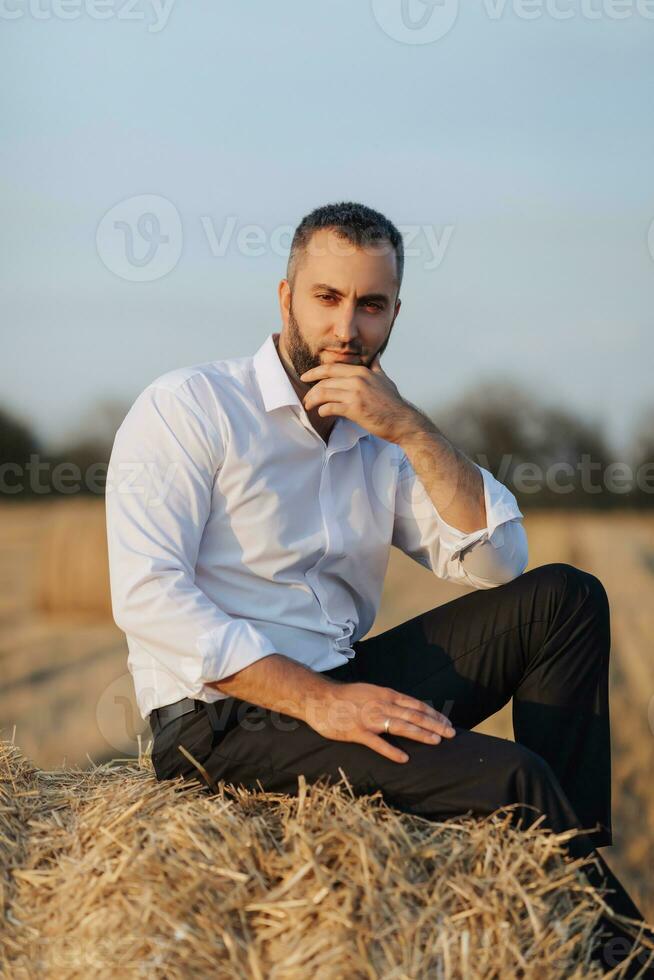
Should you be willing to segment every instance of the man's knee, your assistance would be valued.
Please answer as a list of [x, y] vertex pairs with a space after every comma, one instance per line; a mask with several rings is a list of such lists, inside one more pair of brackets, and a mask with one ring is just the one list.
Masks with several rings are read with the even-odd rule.
[[549, 764], [540, 754], [517, 742], [511, 742], [512, 749], [509, 756], [508, 769], [510, 774], [522, 776], [534, 782], [549, 782], [554, 774]]
[[[513, 820], [521, 819], [523, 826], [528, 826], [541, 815], [543, 802], [557, 795], [556, 777], [546, 760], [541, 756], [520, 743], [463, 729], [458, 729], [453, 739], [443, 741], [437, 746], [422, 746], [416, 751], [408, 750], [412, 755], [412, 767], [404, 771], [408, 781], [403, 787], [405, 796], [413, 800], [434, 800], [433, 810], [441, 813], [471, 811], [483, 815], [508, 806], [513, 810]], [[453, 784], [441, 787], [442, 771], [459, 773]], [[389, 780], [397, 789], [397, 778]]]
[[545, 587], [557, 594], [571, 595], [579, 598], [584, 605], [588, 604], [600, 614], [608, 614], [609, 602], [606, 590], [602, 582], [596, 575], [569, 563], [559, 562], [552, 562], [532, 569], [530, 573]]
[[[505, 761], [503, 786], [506, 803], [521, 803], [533, 805], [551, 795], [557, 779], [550, 765], [541, 755], [519, 743], [510, 743], [512, 747]], [[532, 819], [537, 817], [538, 813], [534, 812]]]

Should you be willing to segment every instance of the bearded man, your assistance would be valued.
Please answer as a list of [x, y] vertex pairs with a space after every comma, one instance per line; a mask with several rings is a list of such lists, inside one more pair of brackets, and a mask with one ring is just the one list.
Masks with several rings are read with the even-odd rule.
[[[202, 776], [274, 792], [297, 793], [298, 778], [339, 780], [343, 771], [357, 794], [380, 790], [390, 805], [434, 820], [467, 813], [485, 815], [512, 803], [514, 818], [525, 827], [541, 816], [551, 830], [584, 829], [569, 845], [572, 855], [594, 854], [597, 884], [609, 883], [615, 909], [639, 919], [643, 917], [595, 849], [612, 843], [608, 681], [610, 634], [608, 597], [598, 577], [567, 563], [552, 563], [527, 571], [527, 540], [514, 494], [453, 445], [424, 413], [401, 394], [380, 363], [400, 310], [404, 257], [401, 234], [384, 215], [360, 204], [344, 203], [317, 208], [302, 220], [293, 237], [287, 272], [278, 289], [282, 328], [269, 334], [255, 354], [171, 370], [143, 389], [117, 432], [110, 461], [107, 521], [113, 614], [126, 635], [138, 707], [153, 729], [153, 766], [158, 780]], [[363, 639], [375, 621], [392, 544], [439, 577], [475, 589], [372, 638]], [[473, 731], [512, 698], [515, 741]], [[439, 375], [408, 336], [417, 369]], [[130, 489], [120, 493], [120, 472], [131, 468]]]

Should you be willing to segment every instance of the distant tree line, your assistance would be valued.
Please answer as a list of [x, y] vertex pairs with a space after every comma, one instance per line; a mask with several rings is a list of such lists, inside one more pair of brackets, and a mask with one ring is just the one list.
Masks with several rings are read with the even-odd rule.
[[631, 445], [625, 453], [617, 453], [609, 444], [601, 426], [585, 420], [568, 409], [549, 406], [539, 401], [514, 383], [483, 383], [432, 415], [434, 422], [452, 443], [477, 463], [487, 469], [514, 493], [521, 508], [650, 508], [654, 502], [654, 407], [645, 412], [631, 439]]
[[45, 446], [28, 425], [4, 408], [0, 406], [0, 502], [15, 500], [21, 501], [58, 499], [79, 494], [104, 496], [107, 470], [115, 433], [128, 408], [108, 401], [100, 404], [91, 416], [91, 428], [95, 413], [96, 434], [73, 438], [56, 450]]
[[[513, 491], [522, 509], [534, 507], [553, 508], [650, 508], [654, 502], [654, 406], [644, 413], [626, 454], [616, 454], [599, 425], [589, 422], [567, 409], [548, 406], [514, 384], [504, 381], [481, 384], [455, 401], [430, 413], [437, 427], [462, 451]], [[42, 445], [28, 425], [0, 407], [0, 501], [55, 499], [79, 493], [104, 496], [106, 473], [115, 433], [129, 406], [102, 402], [88, 418], [95, 419], [95, 435], [75, 438], [55, 452]]]

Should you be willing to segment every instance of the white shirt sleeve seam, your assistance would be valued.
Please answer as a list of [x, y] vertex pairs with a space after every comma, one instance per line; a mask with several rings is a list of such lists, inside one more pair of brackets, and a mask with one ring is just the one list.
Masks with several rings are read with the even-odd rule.
[[205, 411], [194, 401], [181, 391], [183, 385], [191, 379], [187, 379], [175, 388], [156, 382], [148, 385], [146, 389], [165, 390], [171, 393], [193, 413], [213, 433], [224, 453], [224, 438], [215, 425], [209, 418]]

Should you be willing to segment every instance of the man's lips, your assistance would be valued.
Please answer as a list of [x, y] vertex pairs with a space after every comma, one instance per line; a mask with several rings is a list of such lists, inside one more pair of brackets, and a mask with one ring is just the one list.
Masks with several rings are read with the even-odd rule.
[[333, 357], [345, 360], [351, 360], [360, 358], [361, 356], [358, 352], [342, 351], [333, 351], [329, 349], [325, 349], [326, 353], [331, 353]]

